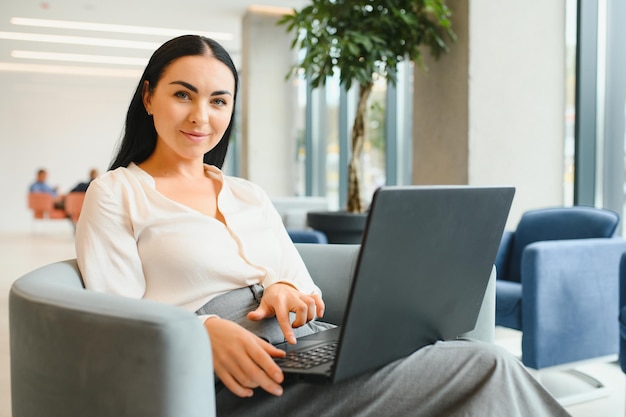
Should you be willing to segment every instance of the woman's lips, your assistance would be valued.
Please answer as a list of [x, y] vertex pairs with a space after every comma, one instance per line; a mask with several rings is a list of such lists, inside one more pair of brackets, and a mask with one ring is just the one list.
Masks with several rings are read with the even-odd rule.
[[188, 132], [182, 131], [183, 134], [190, 140], [194, 142], [201, 142], [206, 139], [209, 135], [207, 133], [199, 132]]

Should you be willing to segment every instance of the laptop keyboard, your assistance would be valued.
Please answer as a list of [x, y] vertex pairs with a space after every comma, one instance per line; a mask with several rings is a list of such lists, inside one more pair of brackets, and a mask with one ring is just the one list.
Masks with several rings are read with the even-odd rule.
[[283, 368], [302, 369], [308, 369], [334, 360], [336, 355], [336, 350], [338, 345], [338, 341], [334, 341], [300, 350], [292, 351], [288, 352], [284, 358], [275, 358], [276, 363]]

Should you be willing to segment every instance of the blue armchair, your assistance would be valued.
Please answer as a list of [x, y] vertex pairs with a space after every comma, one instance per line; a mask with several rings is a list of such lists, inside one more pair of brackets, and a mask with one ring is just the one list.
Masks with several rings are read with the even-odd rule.
[[326, 235], [322, 232], [317, 230], [307, 229], [286, 229], [293, 243], [313, 243], [324, 244], [328, 243]]
[[603, 357], [614, 357], [618, 352], [618, 327], [614, 326], [618, 303], [618, 278], [620, 257], [626, 250], [626, 240], [615, 236], [620, 217], [612, 211], [581, 206], [533, 210], [524, 214], [514, 232], [505, 231], [496, 260], [497, 277], [496, 286], [496, 324], [522, 331], [522, 360], [525, 365], [536, 370], [549, 367]]
[[621, 255], [620, 266], [619, 296], [619, 348], [619, 360], [620, 366], [623, 372], [626, 373], [626, 253]]

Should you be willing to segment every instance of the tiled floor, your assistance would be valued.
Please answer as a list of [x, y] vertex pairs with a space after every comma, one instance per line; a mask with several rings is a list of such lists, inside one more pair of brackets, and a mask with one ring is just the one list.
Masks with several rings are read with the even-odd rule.
[[[606, 395], [601, 398], [570, 405], [566, 407], [573, 417], [625, 417], [626, 377], [616, 362], [593, 362], [579, 367], [574, 370], [601, 382], [605, 388], [603, 391]], [[588, 384], [582, 382], [581, 378], [575, 376], [569, 371], [542, 371], [538, 373], [534, 371], [535, 375], [542, 381], [549, 391], [559, 398], [565, 398], [569, 394], [580, 392], [587, 393], [595, 391], [588, 389]], [[516, 331], [502, 328], [496, 328], [496, 343], [510, 351], [516, 356], [521, 357], [521, 333]]]
[[[10, 408], [9, 349], [8, 316], [8, 292], [13, 281], [22, 274], [48, 263], [74, 257], [72, 225], [57, 222], [53, 224], [38, 224], [31, 234], [0, 235], [0, 307], [4, 314], [0, 314], [0, 417], [11, 417]], [[607, 389], [606, 397], [567, 407], [573, 417], [625, 417], [626, 378], [616, 363], [603, 363], [583, 366], [580, 370], [592, 375], [603, 382]], [[497, 343], [510, 350], [515, 354], [519, 354], [519, 333], [504, 329], [496, 329]], [[555, 384], [559, 389], [571, 385], [568, 378], [564, 378], [559, 374], [550, 373], [540, 376], [548, 384]]]
[[9, 349], [8, 314], [8, 292], [13, 281], [18, 277], [40, 266], [56, 261], [75, 257], [72, 228], [70, 222], [47, 221], [54, 224], [36, 224], [32, 234], [16, 235], [0, 235], [0, 311], [3, 311], [0, 315], [0, 417], [11, 417], [10, 408], [10, 382]]

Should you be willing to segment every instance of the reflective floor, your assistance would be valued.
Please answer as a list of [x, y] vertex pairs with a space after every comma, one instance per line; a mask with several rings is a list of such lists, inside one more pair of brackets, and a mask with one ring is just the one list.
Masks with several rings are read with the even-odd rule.
[[[573, 370], [565, 370], [533, 372], [549, 391], [564, 403], [572, 399], [603, 395], [599, 398], [568, 405], [565, 408], [575, 417], [625, 417], [626, 385], [626, 377], [622, 372], [617, 362], [592, 362], [581, 366]], [[496, 328], [496, 343], [504, 347], [516, 356], [521, 358], [521, 333], [513, 330], [502, 328]], [[600, 382], [604, 388], [597, 390], [592, 389], [591, 381], [595, 383]]]
[[[0, 314], [0, 417], [11, 417], [10, 403], [8, 308], [8, 291], [13, 281], [23, 274], [45, 264], [74, 257], [73, 230], [70, 223], [56, 221], [33, 225], [32, 233], [15, 235], [0, 235], [0, 307], [5, 314]], [[626, 378], [616, 363], [597, 363], [583, 366], [578, 369], [594, 377], [602, 382], [606, 388], [605, 397], [566, 407], [573, 417], [625, 417]], [[495, 331], [497, 342], [515, 354], [519, 355], [520, 333], [499, 328]], [[560, 373], [540, 374], [539, 378], [554, 389], [565, 390], [576, 384], [575, 379]]]

